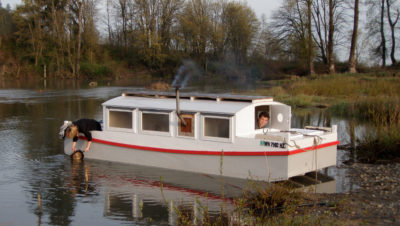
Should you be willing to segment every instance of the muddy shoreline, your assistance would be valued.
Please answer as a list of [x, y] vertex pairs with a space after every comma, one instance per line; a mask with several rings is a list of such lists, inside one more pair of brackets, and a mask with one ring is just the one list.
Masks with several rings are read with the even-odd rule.
[[342, 224], [349, 225], [367, 224], [368, 225], [400, 225], [400, 163], [395, 162], [387, 164], [374, 164], [352, 163], [338, 167], [348, 169], [348, 178], [360, 188], [345, 193], [327, 194], [322, 194], [318, 196], [319, 200], [328, 203], [333, 203], [333, 205], [328, 205], [317, 210], [314, 214], [336, 220]]

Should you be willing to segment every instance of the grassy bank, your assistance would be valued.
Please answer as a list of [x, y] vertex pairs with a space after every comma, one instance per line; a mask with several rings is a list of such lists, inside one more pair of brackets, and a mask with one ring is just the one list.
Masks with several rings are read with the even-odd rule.
[[[207, 206], [199, 203], [194, 207], [187, 207], [179, 206], [173, 210], [177, 215], [177, 219], [178, 225], [319, 225], [323, 224], [336, 225], [343, 223], [335, 219], [332, 213], [344, 210], [345, 201], [332, 202], [320, 201], [320, 195], [312, 192], [294, 188], [284, 183], [269, 183], [262, 186], [258, 185], [250, 190], [243, 190], [243, 196], [234, 200], [234, 210], [226, 210], [222, 203], [220, 211], [217, 215], [210, 215]], [[196, 211], [197, 215], [192, 214]], [[191, 208], [197, 208], [196, 210]]]
[[301, 77], [293, 76], [283, 80], [267, 81], [264, 85], [272, 88], [262, 88], [255, 91], [259, 94], [264, 95], [272, 95], [277, 100], [290, 104], [296, 107], [309, 107], [323, 105], [331, 106], [334, 105], [340, 105], [344, 103], [351, 104], [357, 102], [361, 99], [366, 98], [380, 98], [385, 99], [389, 97], [400, 97], [400, 73], [398, 76], [393, 72], [373, 74], [344, 74], [322, 75], [311, 77]]
[[362, 137], [357, 140], [357, 145], [354, 147], [355, 155], [359, 161], [373, 163], [383, 160], [392, 160], [400, 157], [400, 73], [390, 72], [371, 74], [345, 74], [323, 75], [311, 77], [291, 77], [283, 80], [271, 81], [264, 85], [272, 88], [256, 90], [257, 93], [263, 95], [271, 95], [277, 100], [288, 104], [295, 108], [325, 107], [336, 116], [350, 118], [357, 122], [367, 122], [372, 125], [375, 129], [366, 132]]

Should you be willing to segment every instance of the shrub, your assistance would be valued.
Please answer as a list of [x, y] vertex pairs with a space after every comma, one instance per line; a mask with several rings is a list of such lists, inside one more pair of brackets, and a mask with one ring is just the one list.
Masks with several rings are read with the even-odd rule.
[[107, 76], [112, 75], [112, 70], [107, 65], [91, 63], [89, 62], [82, 62], [81, 65], [80, 70], [81, 68], [81, 73], [89, 78], [101, 78]]

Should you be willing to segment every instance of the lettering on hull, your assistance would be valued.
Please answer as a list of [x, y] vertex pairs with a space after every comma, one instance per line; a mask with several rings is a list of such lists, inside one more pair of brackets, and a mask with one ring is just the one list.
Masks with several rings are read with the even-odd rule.
[[286, 147], [286, 143], [275, 142], [265, 141], [260, 141], [260, 145], [263, 146], [269, 147], [280, 148], [285, 149]]

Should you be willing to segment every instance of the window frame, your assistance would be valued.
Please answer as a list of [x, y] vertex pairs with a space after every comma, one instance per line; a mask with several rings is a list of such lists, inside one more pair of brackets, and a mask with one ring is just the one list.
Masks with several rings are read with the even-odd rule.
[[[136, 120], [136, 109], [130, 109], [120, 108], [110, 107], [112, 108], [107, 108], [107, 129], [110, 131], [127, 132], [131, 132], [136, 133], [136, 123], [137, 125], [135, 118]], [[114, 127], [110, 125], [110, 112], [126, 112], [131, 113], [131, 121], [132, 123], [131, 128]]]
[[182, 138], [195, 139], [197, 138], [197, 128], [199, 127], [197, 121], [198, 123], [198, 113], [194, 112], [181, 112], [181, 114], [184, 118], [186, 114], [187, 115], [192, 115], [193, 117], [192, 126], [192, 130], [193, 136], [181, 135], [179, 134], [180, 130], [180, 125], [179, 121], [180, 121], [179, 117], [176, 115], [177, 124], [176, 131], [176, 137]]
[[[212, 141], [225, 142], [229, 143], [233, 142], [233, 130], [234, 132], [233, 125], [233, 115], [220, 115], [206, 114], [202, 114], [201, 117], [201, 139], [203, 140]], [[223, 119], [224, 119], [228, 120], [229, 126], [229, 133], [228, 131], [229, 136], [228, 138], [222, 137], [205, 136], [205, 122], [206, 118]]]
[[[272, 123], [272, 119], [273, 120], [271, 116], [271, 104], [262, 104], [264, 105], [259, 105], [254, 107], [254, 114], [255, 112], [254, 121], [255, 119], [254, 126], [254, 130], [260, 130], [273, 128], [271, 127]], [[266, 126], [267, 127], [261, 128], [257, 128], [258, 119], [258, 115], [262, 112], [266, 112], [269, 116], [269, 120]]]
[[[171, 118], [172, 112], [170, 111], [155, 110], [139, 109], [139, 116], [140, 114], [139, 121], [139, 129], [141, 134], [152, 135], [173, 136], [172, 135], [171, 122]], [[151, 114], [168, 115], [168, 132], [162, 131], [148, 130], [144, 130], [143, 127], [143, 114]]]

